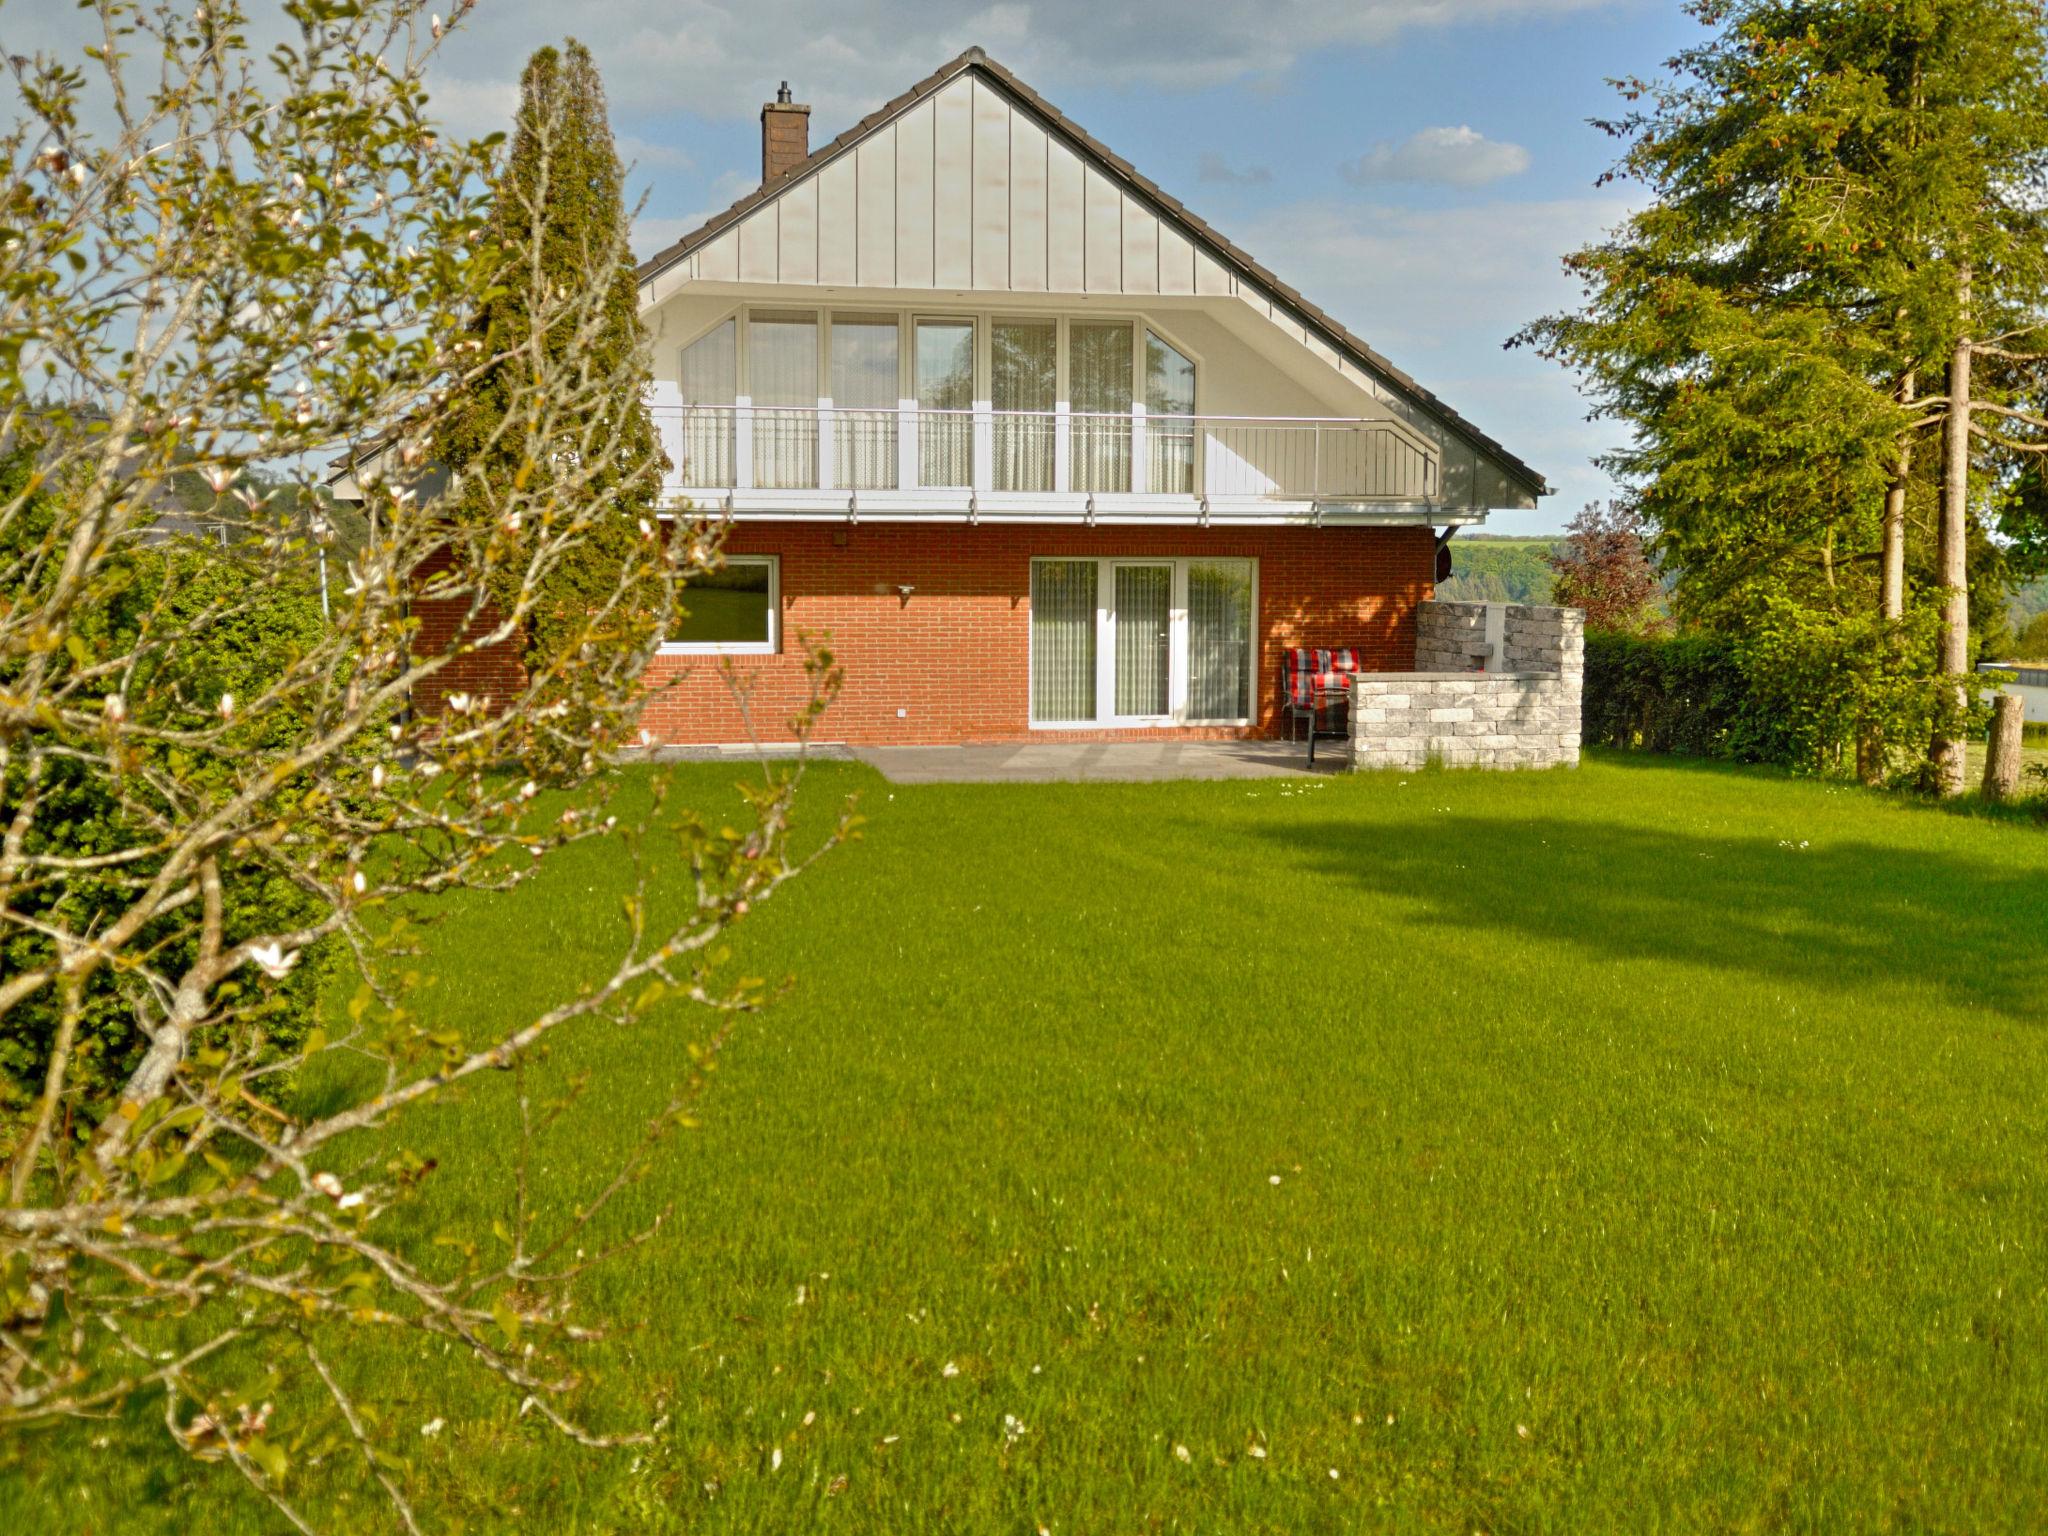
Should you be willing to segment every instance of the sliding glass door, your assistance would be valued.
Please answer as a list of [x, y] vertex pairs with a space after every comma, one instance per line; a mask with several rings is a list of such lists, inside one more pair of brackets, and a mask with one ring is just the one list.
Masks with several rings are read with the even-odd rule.
[[1170, 709], [1173, 568], [1172, 564], [1115, 564], [1112, 613], [1115, 663], [1115, 716], [1124, 719], [1154, 719], [1168, 716]]
[[1097, 714], [1098, 564], [1094, 559], [1033, 561], [1031, 572], [1031, 717], [1034, 722], [1093, 722]]
[[1256, 609], [1256, 568], [1249, 559], [1134, 559], [1062, 557], [1034, 560], [1031, 579], [1031, 720], [1034, 725], [1103, 727], [1169, 724], [1247, 724], [1254, 714], [1254, 617]]
[[1249, 560], [1190, 560], [1187, 565], [1187, 718], [1201, 721], [1247, 719], [1251, 713], [1252, 569]]

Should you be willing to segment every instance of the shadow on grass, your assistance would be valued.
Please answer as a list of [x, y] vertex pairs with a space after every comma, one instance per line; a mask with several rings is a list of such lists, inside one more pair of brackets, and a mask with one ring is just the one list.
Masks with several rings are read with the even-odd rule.
[[1258, 829], [1252, 836], [1288, 846], [1306, 868], [1415, 905], [1426, 920], [1474, 937], [1498, 930], [1616, 960], [1661, 960], [1842, 989], [1905, 983], [1937, 988], [1953, 1000], [2038, 1024], [2048, 1015], [2048, 884], [2038, 872], [1989, 866], [1952, 855], [1857, 842], [1801, 847], [1768, 838], [1710, 837], [1569, 819], [1500, 820], [1445, 815], [1397, 841], [1385, 825], [1330, 821]]
[[1730, 779], [1761, 779], [1828, 786], [1881, 800], [1912, 812], [1956, 816], [2048, 830], [2048, 791], [2023, 776], [2019, 796], [2008, 803], [1995, 803], [1982, 796], [1974, 774], [1962, 795], [1945, 798], [1903, 787], [1871, 787], [1843, 778], [1830, 779], [1796, 773], [1780, 767], [1676, 754], [1662, 754], [1608, 747], [1588, 747], [1584, 756], [1606, 768], [1661, 773], [1679, 772]]

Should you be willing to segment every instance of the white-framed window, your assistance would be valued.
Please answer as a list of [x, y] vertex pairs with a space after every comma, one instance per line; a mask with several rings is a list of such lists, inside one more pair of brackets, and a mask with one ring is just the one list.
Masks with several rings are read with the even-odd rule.
[[779, 650], [779, 557], [770, 555], [730, 555], [718, 569], [694, 575], [685, 584], [679, 598], [680, 609], [660, 647], [662, 654], [685, 655], [773, 654]]
[[1250, 724], [1256, 709], [1255, 648], [1257, 561], [1247, 558], [1128, 556], [1045, 556], [1032, 560], [1029, 665], [1030, 724], [1036, 728]]

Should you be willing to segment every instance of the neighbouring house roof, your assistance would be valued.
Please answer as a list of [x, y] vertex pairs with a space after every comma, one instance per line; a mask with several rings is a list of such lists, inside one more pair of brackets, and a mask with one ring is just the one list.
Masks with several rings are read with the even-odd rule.
[[785, 171], [640, 264], [635, 275], [643, 284], [711, 242], [801, 179], [848, 152], [964, 74], [976, 73], [991, 81], [1052, 133], [1223, 265], [1258, 288], [1364, 370], [1394, 387], [1421, 409], [1487, 453], [1506, 472], [1533, 494], [1549, 493], [1543, 476], [1246, 253], [1080, 126], [980, 48], [973, 46]]

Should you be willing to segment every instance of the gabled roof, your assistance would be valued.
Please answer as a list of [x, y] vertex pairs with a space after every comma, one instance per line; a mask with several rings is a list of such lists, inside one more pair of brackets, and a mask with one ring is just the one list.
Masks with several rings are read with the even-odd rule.
[[712, 241], [797, 182], [843, 154], [970, 71], [993, 82], [1052, 133], [1228, 269], [1250, 282], [1362, 369], [1392, 385], [1429, 414], [1482, 449], [1529, 490], [1541, 496], [1549, 489], [1544, 477], [1287, 284], [1077, 124], [979, 47], [970, 48], [800, 161], [639, 265], [636, 276], [643, 284]]

